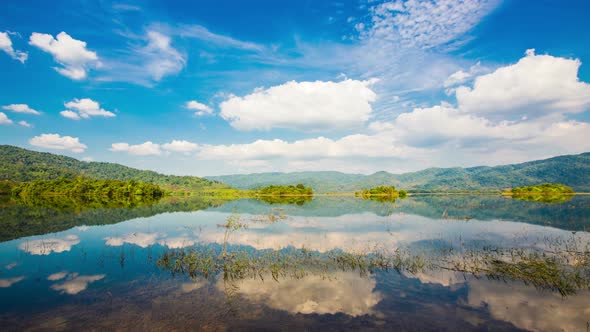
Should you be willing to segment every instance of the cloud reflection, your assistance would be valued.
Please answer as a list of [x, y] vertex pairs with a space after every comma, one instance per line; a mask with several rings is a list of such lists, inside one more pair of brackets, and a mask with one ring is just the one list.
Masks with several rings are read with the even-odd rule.
[[80, 241], [78, 235], [68, 235], [64, 238], [50, 238], [34, 240], [24, 242], [19, 245], [19, 249], [20, 249], [33, 255], [48, 255], [54, 252], [59, 253], [63, 252], [70, 251], [72, 246], [77, 245]]
[[[270, 276], [266, 276], [265, 280], [255, 279], [244, 280], [236, 282], [236, 288], [237, 292], [251, 301], [262, 302], [275, 309], [284, 310], [292, 313], [313, 314], [328, 314], [343, 313], [348, 315], [355, 316], [374, 313], [372, 308], [381, 301], [383, 297], [381, 293], [374, 291], [377, 282], [372, 278], [363, 278], [356, 272], [336, 272], [327, 276], [308, 275], [300, 279], [282, 279], [278, 282], [274, 281]], [[224, 290], [223, 280], [220, 280], [216, 285], [219, 290]]]
[[98, 275], [80, 276], [76, 273], [73, 273], [68, 276], [68, 279], [64, 282], [52, 285], [51, 288], [62, 293], [65, 293], [70, 295], [74, 295], [86, 290], [89, 284], [102, 279], [106, 276], [104, 274]]

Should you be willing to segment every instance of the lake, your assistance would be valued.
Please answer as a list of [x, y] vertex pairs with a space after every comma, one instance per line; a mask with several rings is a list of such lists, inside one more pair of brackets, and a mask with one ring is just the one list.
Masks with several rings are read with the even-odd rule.
[[0, 324], [3, 330], [115, 330], [419, 330], [423, 331], [492, 330], [587, 331], [590, 327], [590, 196], [575, 196], [570, 200], [554, 204], [520, 201], [495, 196], [423, 195], [385, 203], [352, 197], [322, 197], [285, 204], [246, 199], [227, 202], [198, 198], [167, 198], [155, 204], [132, 207], [86, 207], [75, 202], [17, 203], [6, 200], [0, 204]]

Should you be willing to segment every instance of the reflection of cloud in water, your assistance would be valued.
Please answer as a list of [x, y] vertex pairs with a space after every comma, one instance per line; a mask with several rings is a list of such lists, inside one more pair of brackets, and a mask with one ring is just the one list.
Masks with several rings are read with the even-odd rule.
[[158, 243], [163, 246], [166, 246], [172, 249], [185, 248], [183, 247], [193, 246], [196, 242], [195, 240], [186, 236], [179, 236], [181, 237], [166, 238], [159, 240]]
[[100, 275], [80, 276], [76, 273], [73, 273], [69, 275], [67, 280], [61, 283], [55, 284], [50, 287], [57, 291], [61, 291], [62, 293], [66, 293], [70, 295], [74, 295], [86, 290], [86, 289], [90, 283], [103, 279], [105, 276], [104, 274]]
[[181, 286], [181, 291], [184, 293], [189, 293], [193, 291], [197, 290], [207, 285], [208, 281], [199, 279], [188, 283], [182, 283]]
[[590, 292], [586, 291], [566, 298], [561, 297], [558, 293], [550, 292], [539, 292], [533, 287], [520, 284], [511, 284], [482, 280], [474, 280], [470, 282], [468, 300], [468, 304], [473, 307], [486, 307], [494, 318], [509, 322], [522, 329], [540, 331], [586, 331], [587, 323], [590, 318]]
[[6, 288], [10, 287], [14, 284], [21, 281], [26, 278], [23, 276], [19, 277], [9, 278], [0, 279], [0, 288]]
[[154, 244], [155, 244], [158, 234], [156, 233], [133, 233], [123, 237], [109, 237], [105, 238], [106, 242], [106, 245], [111, 246], [121, 246], [125, 244], [125, 243], [132, 244], [145, 248]]
[[55, 281], [60, 280], [66, 277], [68, 273], [67, 271], [61, 271], [63, 272], [59, 272], [49, 275], [47, 279], [47, 280], [51, 281]]
[[[514, 248], [527, 247], [546, 248], [545, 240], [553, 238], [572, 238], [571, 232], [550, 227], [512, 222], [494, 221], [479, 222], [474, 220], [469, 222], [436, 220], [419, 216], [398, 214], [386, 217], [368, 216], [361, 214], [336, 217], [293, 217], [275, 224], [269, 224], [262, 228], [249, 227], [232, 232], [228, 243], [252, 246], [257, 249], [280, 249], [291, 246], [324, 252], [334, 249], [342, 249], [347, 251], [366, 252], [378, 247], [394, 250], [398, 247], [420, 242], [427, 245], [429, 240], [439, 240], [459, 245], [463, 243], [492, 243], [497, 246]], [[224, 230], [207, 228], [198, 236], [202, 242], [222, 243], [224, 239]], [[578, 242], [590, 242], [590, 233], [579, 232], [575, 236]], [[368, 217], [372, 222], [366, 222]]]
[[58, 238], [50, 238], [34, 240], [24, 242], [19, 245], [19, 249], [34, 255], [48, 255], [53, 252], [58, 253], [70, 251], [72, 246], [77, 245], [80, 241], [78, 235], [69, 235], [62, 239]]
[[[371, 278], [361, 277], [358, 272], [337, 272], [326, 276], [309, 275], [299, 279], [282, 279], [278, 282], [274, 281], [270, 276], [266, 276], [265, 281], [258, 279], [249, 279], [236, 282], [238, 293], [250, 300], [263, 303], [272, 308], [287, 311], [291, 313], [315, 314], [332, 314], [341, 312], [352, 316], [356, 316], [373, 313], [372, 308], [381, 301], [382, 295], [378, 292], [374, 292], [376, 281]], [[223, 279], [217, 283], [218, 289], [224, 290]]]
[[439, 284], [443, 286], [448, 287], [458, 284], [462, 284], [466, 282], [464, 273], [454, 271], [444, 270], [435, 270], [433, 271], [425, 271], [412, 274], [405, 272], [404, 273], [407, 277], [419, 279], [421, 283]]

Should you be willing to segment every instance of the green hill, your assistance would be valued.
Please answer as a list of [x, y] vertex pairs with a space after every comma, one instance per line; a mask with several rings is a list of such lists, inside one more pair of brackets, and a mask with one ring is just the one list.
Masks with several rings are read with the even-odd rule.
[[165, 175], [152, 171], [136, 169], [113, 163], [97, 162], [84, 162], [70, 157], [48, 153], [38, 152], [7, 145], [0, 145], [0, 180], [10, 180], [20, 182], [39, 180], [52, 180], [62, 178], [74, 178], [80, 176], [96, 179], [128, 181], [132, 180], [159, 185], [165, 188], [177, 188], [197, 190], [214, 186], [222, 186], [217, 181], [191, 176], [181, 176]]
[[416, 172], [400, 174], [393, 174], [386, 172], [378, 172], [370, 175], [354, 174], [348, 174], [337, 172], [305, 172], [283, 173], [263, 173], [206, 177], [209, 179], [219, 181], [240, 189], [247, 189], [270, 185], [285, 185], [295, 183], [301, 183], [307, 186], [311, 186], [316, 193], [337, 192], [351, 192], [379, 186], [394, 186], [398, 188], [415, 191], [502, 190], [508, 188], [549, 182], [554, 183], [562, 183], [579, 192], [590, 192], [590, 152], [577, 155], [569, 155], [517, 164], [491, 167], [484, 166], [468, 168], [431, 168]]

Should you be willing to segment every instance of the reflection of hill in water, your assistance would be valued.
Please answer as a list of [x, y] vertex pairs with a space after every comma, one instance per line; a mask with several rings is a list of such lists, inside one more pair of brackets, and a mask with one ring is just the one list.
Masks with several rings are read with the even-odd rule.
[[260, 215], [268, 214], [270, 210], [280, 209], [282, 214], [295, 216], [314, 217], [335, 217], [351, 214], [372, 213], [379, 216], [387, 216], [397, 213], [404, 213], [418, 215], [430, 218], [463, 221], [474, 219], [479, 220], [505, 220], [550, 226], [575, 231], [590, 229], [590, 196], [576, 196], [567, 202], [551, 204], [515, 200], [498, 196], [458, 196], [427, 195], [415, 196], [394, 202], [381, 202], [351, 197], [316, 197], [312, 200], [297, 204], [266, 203], [262, 201], [246, 199], [228, 202], [206, 197], [193, 197], [187, 198], [169, 197], [158, 202], [136, 203], [129, 205], [98, 204], [86, 205], [60, 197], [57, 202], [36, 202], [24, 206], [8, 199], [0, 203], [0, 241], [6, 241], [27, 236], [57, 232], [81, 225], [107, 225], [142, 217], [148, 217], [169, 212], [188, 212], [207, 209], [217, 212]]
[[152, 216], [168, 212], [187, 212], [205, 209], [223, 204], [221, 200], [205, 197], [199, 197], [183, 198], [169, 197], [156, 202], [138, 202], [128, 205], [110, 202], [106, 202], [102, 205], [95, 201], [91, 204], [65, 197], [54, 197], [44, 200], [37, 200], [33, 202], [16, 202], [5, 198], [0, 204], [0, 241], [6, 241], [23, 237], [58, 232], [82, 225], [104, 225], [113, 224], [132, 219]]
[[311, 201], [301, 206], [293, 205], [269, 205], [259, 201], [249, 200], [233, 201], [214, 209], [216, 211], [261, 214], [267, 213], [272, 208], [282, 208], [287, 215], [299, 216], [334, 217], [349, 214], [373, 213], [379, 216], [386, 216], [396, 213], [402, 213], [413, 214], [435, 219], [442, 219], [462, 221], [474, 219], [483, 221], [490, 220], [503, 220], [550, 226], [568, 230], [590, 230], [590, 196], [575, 196], [570, 200], [562, 203], [548, 204], [515, 200], [498, 196], [418, 195], [403, 199], [399, 199], [394, 203], [360, 199], [353, 197], [316, 197]]

